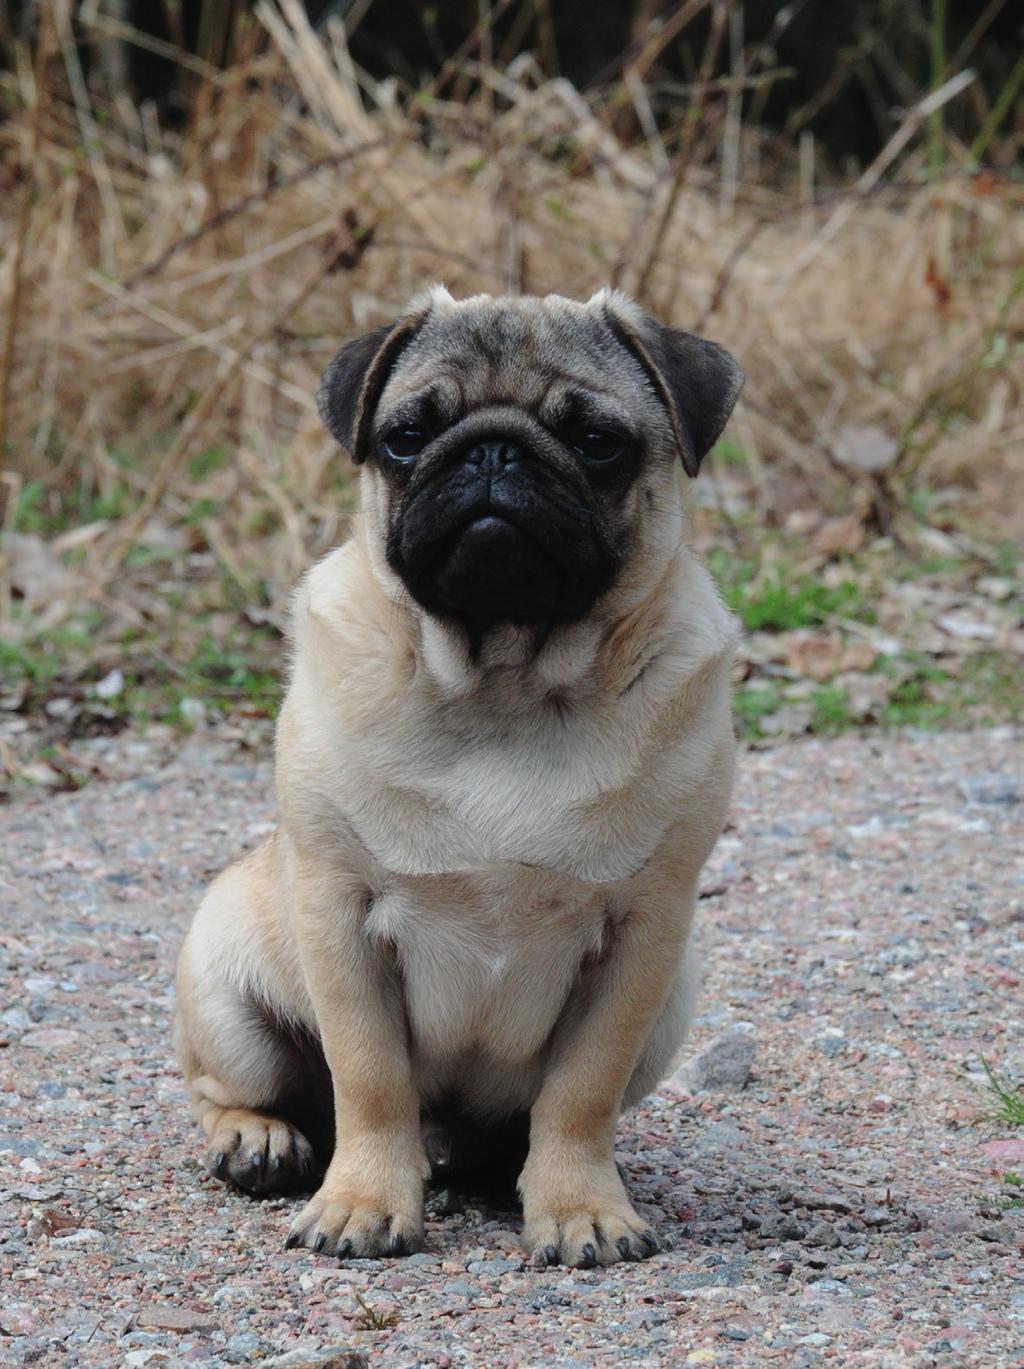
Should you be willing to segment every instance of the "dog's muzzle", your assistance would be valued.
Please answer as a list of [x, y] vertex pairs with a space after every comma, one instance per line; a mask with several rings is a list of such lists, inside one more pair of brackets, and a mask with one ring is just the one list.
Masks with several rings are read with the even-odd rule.
[[549, 625], [580, 618], [609, 583], [617, 562], [613, 551], [605, 545], [582, 480], [564, 458], [541, 451], [521, 434], [499, 431], [472, 435], [435, 463], [428, 476], [411, 486], [389, 542], [389, 559], [415, 599], [429, 610], [464, 621], [475, 632], [501, 623]]

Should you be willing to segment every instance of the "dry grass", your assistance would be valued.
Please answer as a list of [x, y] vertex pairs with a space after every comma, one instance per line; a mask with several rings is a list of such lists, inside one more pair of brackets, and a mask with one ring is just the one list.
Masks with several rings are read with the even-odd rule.
[[[8, 121], [0, 126], [0, 300], [19, 302], [11, 321], [5, 525], [48, 535], [75, 565], [72, 587], [16, 605], [5, 630], [25, 642], [89, 604], [131, 625], [160, 624], [179, 575], [205, 585], [205, 611], [279, 604], [285, 586], [340, 535], [354, 496], [346, 463], [321, 429], [310, 402], [319, 374], [342, 339], [386, 321], [425, 283], [442, 278], [457, 295], [487, 291], [588, 293], [611, 280], [639, 293], [657, 315], [725, 342], [749, 371], [716, 494], [725, 521], [740, 496], [762, 522], [848, 514], [898, 534], [909, 511], [1010, 539], [1024, 510], [1021, 330], [1024, 303], [1022, 185], [956, 167], [941, 180], [925, 183], [927, 106], [921, 105], [858, 185], [823, 187], [779, 188], [758, 178], [763, 135], [737, 126], [733, 102], [709, 103], [700, 122], [681, 104], [675, 126], [653, 128], [639, 77], [625, 83], [646, 133], [628, 147], [612, 136], [612, 93], [588, 101], [523, 58], [501, 71], [479, 62], [487, 48], [466, 48], [424, 92], [403, 95], [354, 71], [339, 28], [322, 39], [311, 33], [297, 0], [260, 5], [237, 65], [221, 73], [193, 60], [194, 116], [184, 132], [163, 131], [149, 112], [85, 89], [61, 2], [52, 9], [52, 52], [33, 70], [28, 58], [7, 80]], [[848, 468], [835, 458], [836, 436], [848, 424], [878, 425], [898, 444], [895, 460], [878, 478]], [[33, 190], [20, 239], [17, 187]], [[958, 76], [937, 100], [956, 98], [968, 78]]]

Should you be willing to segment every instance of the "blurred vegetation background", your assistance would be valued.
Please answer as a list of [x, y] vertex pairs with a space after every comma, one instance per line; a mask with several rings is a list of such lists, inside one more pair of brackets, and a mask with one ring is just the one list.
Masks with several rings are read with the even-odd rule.
[[356, 496], [352, 468], [318, 425], [311, 399], [319, 374], [341, 341], [392, 317], [411, 293], [440, 278], [458, 295], [477, 291], [589, 293], [610, 281], [636, 294], [658, 317], [725, 342], [751, 376], [729, 431], [693, 490], [694, 535], [750, 633], [735, 696], [741, 725], [751, 738], [852, 727], [1006, 722], [1020, 712], [1024, 259], [1024, 16], [1012, 0], [796, 0], [783, 7], [760, 0], [458, 0], [434, 7], [403, 0], [0, 0], [0, 500], [0, 762], [9, 783], [79, 784], [99, 762], [86, 742], [140, 720], [180, 729], [219, 720], [244, 736], [273, 717], [279, 697], [287, 587], [342, 535]]

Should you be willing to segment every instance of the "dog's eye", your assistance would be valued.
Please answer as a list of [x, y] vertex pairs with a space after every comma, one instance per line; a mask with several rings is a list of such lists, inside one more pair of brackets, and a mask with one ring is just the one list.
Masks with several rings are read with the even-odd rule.
[[424, 429], [411, 424], [390, 429], [383, 437], [383, 445], [388, 454], [395, 459], [402, 461], [408, 461], [419, 455], [429, 441], [429, 435]]
[[623, 451], [624, 441], [620, 434], [610, 429], [589, 428], [580, 432], [576, 437], [573, 444], [578, 452], [588, 461], [603, 462], [612, 460]]

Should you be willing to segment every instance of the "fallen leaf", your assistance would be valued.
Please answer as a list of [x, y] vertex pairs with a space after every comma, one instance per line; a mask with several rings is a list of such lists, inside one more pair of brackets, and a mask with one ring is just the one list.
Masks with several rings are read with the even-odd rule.
[[883, 429], [876, 425], [864, 424], [847, 424], [837, 430], [832, 446], [833, 456], [841, 465], [867, 473], [878, 473], [892, 466], [900, 452], [899, 444]]
[[821, 682], [829, 679], [838, 670], [843, 650], [842, 640], [838, 633], [818, 634], [802, 632], [793, 632], [785, 636], [785, 657], [787, 665], [796, 673]]
[[950, 635], [959, 639], [991, 641], [997, 637], [997, 629], [991, 624], [964, 612], [958, 613], [944, 614], [936, 620], [937, 626]]
[[855, 513], [847, 516], [828, 519], [814, 534], [812, 544], [815, 550], [822, 555], [831, 557], [841, 553], [854, 553], [863, 546], [866, 534], [864, 524]]
[[67, 592], [71, 584], [68, 569], [51, 545], [35, 534], [22, 534], [10, 532], [3, 535], [3, 547], [8, 560], [11, 588], [27, 601], [51, 600]]
[[863, 641], [845, 643], [840, 660], [839, 669], [843, 671], [869, 671], [877, 659], [876, 649], [869, 642]]

